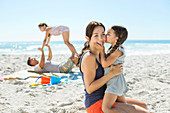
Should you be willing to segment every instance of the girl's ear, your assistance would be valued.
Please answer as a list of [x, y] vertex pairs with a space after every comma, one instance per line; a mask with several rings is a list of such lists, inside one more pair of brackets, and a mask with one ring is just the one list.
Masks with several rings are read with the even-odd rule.
[[89, 37], [87, 36], [85, 36], [86, 40], [89, 41]]

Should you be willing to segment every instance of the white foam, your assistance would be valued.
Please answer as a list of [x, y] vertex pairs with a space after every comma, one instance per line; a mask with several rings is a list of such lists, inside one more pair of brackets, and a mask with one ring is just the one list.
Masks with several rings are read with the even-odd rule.
[[37, 49], [42, 46], [38, 45], [33, 45], [35, 46], [30, 46], [26, 47], [28, 51], [29, 50]]

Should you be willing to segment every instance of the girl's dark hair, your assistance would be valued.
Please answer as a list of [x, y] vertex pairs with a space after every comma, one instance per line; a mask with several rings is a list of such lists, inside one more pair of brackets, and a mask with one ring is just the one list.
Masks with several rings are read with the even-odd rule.
[[85, 50], [87, 50], [90, 46], [89, 47], [89, 42], [91, 39], [93, 32], [96, 27], [100, 26], [104, 28], [104, 32], [105, 30], [105, 28], [103, 24], [99, 22], [93, 21], [91, 22], [90, 22], [86, 28], [86, 36], [89, 37], [89, 41], [86, 41], [84, 44], [84, 48], [82, 50], [81, 54], [79, 54], [78, 59], [78, 64], [76, 65], [78, 65], [81, 57]]
[[114, 30], [115, 33], [118, 38], [118, 39], [115, 46], [114, 47], [110, 46], [110, 47], [107, 52], [109, 52], [106, 54], [106, 58], [107, 57], [112, 53], [122, 44], [123, 44], [126, 39], [127, 39], [128, 33], [127, 29], [125, 27], [119, 26], [115, 25], [117, 26], [112, 26], [111, 29]]
[[45, 25], [47, 27], [49, 26], [45, 23], [41, 23], [37, 26], [40, 27], [41, 27]]

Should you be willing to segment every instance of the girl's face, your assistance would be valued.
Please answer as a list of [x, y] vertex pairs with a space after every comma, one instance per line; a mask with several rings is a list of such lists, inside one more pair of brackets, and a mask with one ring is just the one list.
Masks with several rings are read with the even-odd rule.
[[101, 26], [99, 26], [95, 28], [92, 35], [91, 40], [89, 42], [91, 48], [100, 49], [102, 49], [105, 41], [105, 32], [103, 27]]
[[39, 27], [40, 31], [44, 32], [46, 28], [45, 24], [44, 26]]
[[118, 37], [116, 35], [114, 30], [110, 28], [107, 33], [106, 39], [106, 43], [111, 43], [109, 44], [115, 45], [118, 39]]

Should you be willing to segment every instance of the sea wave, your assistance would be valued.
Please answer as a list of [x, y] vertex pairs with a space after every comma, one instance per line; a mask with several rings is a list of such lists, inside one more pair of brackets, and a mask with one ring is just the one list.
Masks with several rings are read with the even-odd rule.
[[[133, 55], [146, 55], [163, 54], [170, 54], [170, 40], [169, 42], [167, 41], [127, 41], [124, 45], [124, 46], [126, 53], [128, 56]], [[37, 49], [40, 47], [42, 47], [42, 42], [40, 41], [38, 42], [0, 42], [0, 54], [40, 54], [39, 50]], [[59, 42], [54, 41], [56, 42], [50, 42], [50, 44], [53, 54], [70, 54], [71, 56], [71, 53], [68, 47], [65, 45], [63, 41], [57, 41]], [[82, 47], [83, 49], [84, 43], [86, 41], [74, 41], [76, 42], [72, 42], [72, 43], [76, 49], [78, 53], [81, 53]], [[106, 52], [107, 50], [110, 46], [109, 44], [105, 44], [105, 48]], [[45, 54], [48, 54], [48, 50], [47, 47], [44, 47]]]

